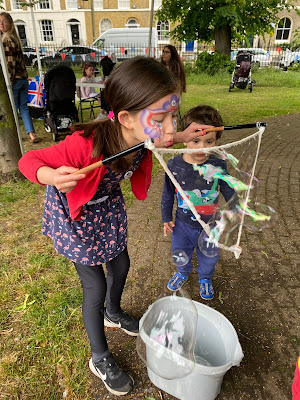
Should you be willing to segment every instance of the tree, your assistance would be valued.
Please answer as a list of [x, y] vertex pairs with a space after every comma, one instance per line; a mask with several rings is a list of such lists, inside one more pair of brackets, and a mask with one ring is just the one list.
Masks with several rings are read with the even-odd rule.
[[0, 65], [0, 181], [5, 181], [9, 179], [13, 176], [20, 176], [18, 168], [18, 161], [22, 155], [19, 142], [16, 124], [15, 123], [13, 112], [8, 93], [2, 69]]
[[156, 16], [159, 20], [168, 20], [177, 25], [171, 33], [172, 37], [181, 41], [185, 41], [200, 40], [206, 42], [215, 41], [215, 50], [224, 54], [230, 54], [232, 40], [245, 38], [250, 35], [262, 35], [265, 33], [270, 33], [274, 31], [274, 23], [278, 22], [277, 13], [284, 9], [297, 9], [294, 5], [295, 0], [277, 1], [279, 0], [256, 0], [252, 1], [248, 0], [162, 0], [162, 7], [157, 11]]

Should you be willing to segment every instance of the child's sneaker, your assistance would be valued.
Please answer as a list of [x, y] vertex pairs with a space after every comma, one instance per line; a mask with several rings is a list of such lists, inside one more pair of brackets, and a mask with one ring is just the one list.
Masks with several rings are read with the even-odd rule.
[[214, 295], [214, 291], [211, 279], [201, 279], [199, 280], [200, 286], [200, 295], [202, 299], [209, 300], [213, 299]]
[[174, 276], [170, 279], [167, 285], [167, 288], [172, 291], [176, 291], [180, 289], [187, 280], [189, 278], [180, 274], [182, 273], [176, 272]]
[[106, 387], [108, 391], [116, 395], [125, 395], [130, 392], [134, 384], [133, 379], [118, 366], [113, 356], [111, 354], [108, 358], [104, 358], [101, 362], [95, 363], [93, 362], [92, 357], [89, 362], [89, 367], [94, 374], [102, 380]]
[[119, 328], [120, 328], [128, 334], [128, 335], [133, 336], [138, 336], [139, 334], [139, 319], [136, 318], [128, 315], [125, 311], [121, 310], [116, 316], [112, 317], [108, 316], [108, 315], [105, 308], [104, 311], [104, 326], [108, 327]]

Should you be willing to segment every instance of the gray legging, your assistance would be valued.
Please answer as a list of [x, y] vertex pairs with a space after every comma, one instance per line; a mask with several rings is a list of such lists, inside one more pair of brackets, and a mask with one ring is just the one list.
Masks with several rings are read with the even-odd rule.
[[130, 262], [127, 247], [119, 255], [112, 260], [106, 263], [107, 273], [106, 277], [102, 266], [88, 266], [74, 263], [75, 267], [80, 278], [83, 290], [83, 298], [82, 311], [85, 328], [87, 332], [93, 354], [103, 354], [108, 351], [108, 347], [104, 331], [104, 303], [106, 298], [106, 307], [109, 314], [114, 315], [120, 311], [120, 302], [130, 265]]

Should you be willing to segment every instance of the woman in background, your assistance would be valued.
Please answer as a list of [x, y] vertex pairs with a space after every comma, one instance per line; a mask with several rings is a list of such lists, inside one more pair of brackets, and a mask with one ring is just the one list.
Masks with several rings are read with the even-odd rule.
[[0, 30], [6, 59], [11, 82], [15, 105], [18, 112], [20, 112], [25, 128], [26, 132], [29, 136], [32, 143], [35, 143], [39, 141], [35, 134], [34, 128], [27, 104], [28, 100], [28, 91], [29, 85], [28, 80], [28, 76], [25, 65], [21, 42], [17, 33], [11, 15], [5, 12], [0, 12]]
[[161, 62], [164, 65], [172, 72], [176, 79], [180, 82], [181, 86], [181, 91], [185, 93], [186, 91], [186, 80], [184, 68], [183, 64], [176, 49], [173, 45], [167, 44], [169, 45], [164, 46], [162, 53]]

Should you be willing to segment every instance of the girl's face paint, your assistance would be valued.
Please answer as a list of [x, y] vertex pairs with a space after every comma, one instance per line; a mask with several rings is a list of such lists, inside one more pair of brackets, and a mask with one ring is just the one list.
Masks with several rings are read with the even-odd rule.
[[164, 126], [168, 116], [171, 115], [173, 119], [172, 124], [173, 135], [177, 129], [177, 117], [176, 117], [179, 106], [180, 97], [173, 93], [168, 100], [164, 101], [162, 105], [157, 108], [147, 108], [142, 111], [140, 118], [140, 122], [144, 130], [144, 133], [149, 137], [153, 139], [158, 138], [162, 138], [164, 131]]

